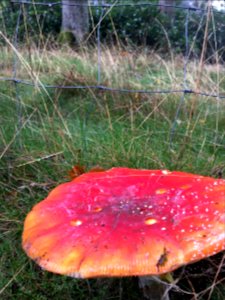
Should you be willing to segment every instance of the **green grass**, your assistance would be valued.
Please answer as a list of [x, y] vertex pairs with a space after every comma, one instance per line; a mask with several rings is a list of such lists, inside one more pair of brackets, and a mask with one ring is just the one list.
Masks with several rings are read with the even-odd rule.
[[[175, 115], [180, 99], [180, 95], [165, 95], [123, 94], [89, 90], [82, 91], [72, 90], [51, 90], [37, 89], [21, 85], [18, 86], [20, 104], [17, 100], [14, 83], [0, 82], [0, 168], [1, 172], [0, 230], [0, 299], [12, 299], [140, 299], [141, 295], [136, 278], [115, 279], [79, 280], [61, 276], [42, 271], [36, 264], [28, 259], [21, 248], [21, 236], [24, 218], [34, 204], [42, 200], [55, 185], [68, 180], [68, 172], [74, 164], [84, 165], [88, 169], [98, 164], [106, 169], [115, 166], [153, 169], [164, 168], [192, 172], [216, 177], [225, 172], [225, 101], [206, 97], [187, 96], [176, 121], [175, 134], [171, 134], [174, 122]], [[139, 53], [138, 57], [133, 57], [129, 52], [120, 56], [116, 49], [105, 49], [102, 55], [103, 83], [110, 85], [134, 88], [179, 88], [182, 81], [182, 65], [179, 58], [174, 68], [172, 63], [152, 54]], [[73, 52], [69, 49], [46, 51], [41, 54], [35, 49], [30, 54], [23, 50], [19, 53], [25, 58], [19, 63], [18, 76], [32, 81], [36, 78], [41, 82], [57, 84], [84, 84], [96, 82], [96, 51], [87, 49], [82, 52]], [[190, 299], [199, 293], [199, 299], [207, 299], [206, 292], [214, 283], [212, 296], [212, 300], [223, 300], [225, 291], [224, 270], [220, 264], [222, 258], [220, 254], [200, 265], [196, 264], [186, 268], [182, 276], [180, 269], [175, 274], [175, 278], [180, 278], [178, 285], [193, 295], [181, 295], [185, 299]], [[215, 86], [222, 88], [224, 84], [223, 69], [221, 65], [220, 82], [218, 82], [217, 67], [206, 66], [202, 86], [209, 92], [215, 92]], [[12, 71], [10, 63], [13, 54], [3, 50], [4, 66], [0, 75], [8, 76]], [[197, 71], [196, 62], [190, 62], [193, 70], [188, 73], [189, 84], [194, 86]], [[195, 98], [195, 110], [191, 117], [191, 103]], [[179, 293], [172, 292], [171, 299], [180, 299]], [[201, 275], [197, 280], [193, 275], [200, 271]]]

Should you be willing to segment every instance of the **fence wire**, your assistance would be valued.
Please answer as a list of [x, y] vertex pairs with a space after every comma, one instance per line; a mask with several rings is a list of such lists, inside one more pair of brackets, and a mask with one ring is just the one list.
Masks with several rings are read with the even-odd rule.
[[[13, 42], [14, 49], [17, 49], [20, 23], [22, 11], [22, 7], [27, 5], [38, 6], [43, 6], [49, 9], [53, 7], [66, 5], [71, 6], [85, 6], [97, 8], [101, 8], [100, 13], [99, 21], [97, 25], [97, 36], [98, 64], [97, 81], [96, 85], [51, 85], [43, 83], [39, 83], [17, 78], [18, 56], [14, 54], [13, 73], [13, 77], [0, 77], [0, 81], [13, 82], [15, 86], [16, 96], [18, 104], [18, 113], [20, 121], [21, 119], [21, 108], [19, 90], [18, 85], [27, 85], [36, 88], [38, 87], [48, 89], [84, 89], [88, 90], [92, 89], [106, 91], [104, 92], [125, 93], [156, 94], [181, 94], [179, 103], [175, 115], [175, 119], [173, 122], [170, 135], [170, 145], [171, 145], [176, 128], [177, 120], [182, 106], [186, 98], [186, 94], [190, 94], [207, 97], [212, 97], [218, 100], [225, 99], [224, 93], [210, 93], [203, 91], [197, 91], [189, 88], [187, 81], [187, 68], [189, 60], [189, 27], [190, 13], [193, 12], [205, 14], [207, 11], [213, 7], [207, 8], [173, 5], [159, 3], [143, 2], [136, 2], [136, 3], [125, 1], [115, 1], [114, 3], [96, 2], [91, 1], [87, 4], [77, 1], [72, 3], [65, 0], [52, 2], [46, 1], [41, 2], [32, 0], [11, 0], [10, 2], [18, 6], [19, 10], [18, 18], [15, 31], [15, 36]], [[183, 70], [183, 89], [165, 89], [155, 90], [135, 89], [117, 88], [106, 86], [101, 84], [102, 73], [101, 58], [101, 24], [108, 9], [112, 9], [115, 7], [145, 7], [143, 6], [154, 7], [160, 7], [177, 9], [186, 11], [186, 15], [184, 27], [185, 46], [185, 50]], [[219, 11], [213, 10], [213, 13], [225, 14], [225, 11]], [[18, 124], [19, 129], [22, 124]]]
[[[48, 1], [44, 2], [45, 1], [41, 2], [30, 0], [11, 0], [11, 3], [20, 4], [35, 5], [52, 7], [55, 6], [62, 6], [64, 5], [68, 6], [99, 7], [105, 8], [120, 7], [125, 7], [134, 6], [132, 7], [144, 6], [161, 7], [177, 9], [182, 9], [196, 11], [203, 12], [207, 12], [207, 9], [206, 9], [199, 7], [190, 6], [176, 5], [172, 5], [159, 3], [141, 2], [127, 2], [129, 1], [124, 2], [124, 0], [120, 1], [114, 1], [114, 3], [96, 3], [96, 1], [89, 1], [89, 3], [88, 4], [76, 1], [74, 1], [74, 3], [69, 2], [65, 0], [52, 2]], [[224, 14], [225, 14], [225, 12], [220, 10], [215, 10], [215, 13]]]

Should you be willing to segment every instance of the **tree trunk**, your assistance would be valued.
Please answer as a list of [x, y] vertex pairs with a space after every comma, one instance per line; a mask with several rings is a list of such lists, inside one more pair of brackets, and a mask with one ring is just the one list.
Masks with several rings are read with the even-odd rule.
[[[89, 17], [88, 0], [63, 0], [62, 11], [62, 32], [65, 33], [71, 32], [75, 38], [77, 43], [79, 44], [83, 42], [88, 32], [89, 28]], [[80, 5], [71, 6], [69, 6], [73, 4], [82, 4], [79, 6]], [[68, 4], [70, 5], [65, 5]]]
[[[174, 13], [174, 8], [172, 6], [176, 4], [176, 0], [159, 0], [159, 4], [163, 6], [159, 6], [161, 7], [160, 8], [161, 12], [169, 14], [169, 15], [173, 15]], [[167, 4], [168, 7], [166, 7]], [[164, 6], [162, 5], [166, 5]]]

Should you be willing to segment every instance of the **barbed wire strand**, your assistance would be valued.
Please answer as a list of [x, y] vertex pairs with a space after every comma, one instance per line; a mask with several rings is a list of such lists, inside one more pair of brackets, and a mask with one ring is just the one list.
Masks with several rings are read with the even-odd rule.
[[[121, 3], [102, 3], [101, 1], [101, 4], [91, 2], [86, 4], [87, 3], [81, 3], [74, 2], [74, 3], [63, 1], [47, 2], [43, 2], [24, 0], [11, 0], [12, 3], [18, 4], [33, 5], [46, 6], [50, 7], [57, 6], [62, 6], [66, 5], [68, 6], [72, 6], [95, 7], [103, 7], [107, 8], [114, 7], [126, 7], [131, 6], [135, 7], [140, 6], [144, 6], [161, 7], [179, 9], [190, 10], [202, 12], [207, 12], [207, 9], [202, 8], [200, 7], [176, 5], [172, 5], [160, 3], [140, 2], [135, 3], [131, 2]], [[215, 10], [215, 12], [221, 14], [225, 14], [225, 11], [220, 10], [222, 11]]]
[[25, 85], [35, 87], [50, 89], [94, 89], [102, 91], [106, 91], [118, 93], [124, 93], [157, 94], [169, 94], [180, 93], [191, 94], [208, 97], [216, 98], [221, 99], [225, 99], [225, 95], [209, 93], [200, 91], [198, 92], [190, 89], [190, 90], [179, 89], [157, 90], [148, 90], [119, 88], [115, 88], [102, 85], [51, 85], [34, 83], [21, 79], [16, 78], [0, 77], [0, 81], [4, 81], [15, 82]]

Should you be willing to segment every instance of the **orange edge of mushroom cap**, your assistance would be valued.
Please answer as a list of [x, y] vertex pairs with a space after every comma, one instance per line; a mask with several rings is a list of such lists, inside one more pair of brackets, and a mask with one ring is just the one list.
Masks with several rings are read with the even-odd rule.
[[47, 198], [36, 205], [26, 217], [22, 239], [23, 248], [29, 257], [34, 260], [43, 268], [49, 271], [70, 276], [85, 278], [105, 276], [154, 275], [169, 272], [181, 266], [217, 253], [225, 249], [225, 180], [200, 176], [187, 173], [156, 170], [140, 170], [124, 168], [115, 168], [99, 173], [86, 173], [70, 182], [59, 185], [49, 194]]

